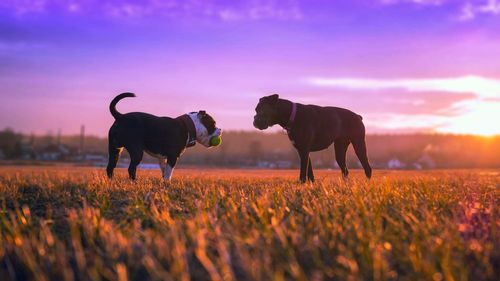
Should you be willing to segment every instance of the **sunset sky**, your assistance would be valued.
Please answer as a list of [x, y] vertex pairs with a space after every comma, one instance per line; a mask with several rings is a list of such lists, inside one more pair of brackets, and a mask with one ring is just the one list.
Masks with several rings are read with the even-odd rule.
[[174, 117], [190, 111], [206, 109], [224, 130], [237, 129], [252, 130], [254, 109], [259, 97], [274, 93], [297, 102], [344, 107], [363, 115], [368, 133], [443, 132], [491, 135], [500, 133], [500, 0], [339, 0], [214, 1], [210, 0], [135, 1], [65, 0], [1, 0], [0, 5], [0, 129], [10, 127], [20, 132], [42, 134], [61, 129], [63, 134], [75, 134], [84, 123], [88, 133], [105, 136], [113, 120], [108, 110], [109, 101], [120, 92], [129, 91], [137, 94], [137, 98], [124, 100], [117, 106], [120, 112], [139, 111]]

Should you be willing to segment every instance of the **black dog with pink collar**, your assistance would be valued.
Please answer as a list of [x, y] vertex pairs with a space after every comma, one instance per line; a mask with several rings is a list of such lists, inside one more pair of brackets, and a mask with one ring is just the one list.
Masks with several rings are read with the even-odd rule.
[[294, 146], [297, 150], [300, 158], [300, 181], [305, 183], [306, 179], [313, 182], [314, 178], [311, 160], [309, 156], [310, 152], [319, 151], [327, 148], [334, 142], [336, 160], [342, 171], [343, 178], [347, 178], [348, 174], [348, 170], [346, 164], [346, 154], [348, 146], [352, 143], [357, 156], [362, 164], [366, 177], [371, 178], [372, 170], [368, 161], [365, 140], [365, 129], [361, 116], [347, 109], [335, 107], [323, 107], [315, 105], [306, 105], [279, 98], [278, 94], [274, 94], [260, 99], [255, 110], [256, 112], [253, 123], [256, 128], [262, 130], [277, 124], [286, 129], [289, 138]]

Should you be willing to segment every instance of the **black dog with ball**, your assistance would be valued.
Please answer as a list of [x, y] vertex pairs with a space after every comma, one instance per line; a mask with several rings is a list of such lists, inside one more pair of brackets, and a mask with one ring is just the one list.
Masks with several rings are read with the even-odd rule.
[[129, 177], [134, 180], [136, 179], [136, 168], [142, 160], [144, 151], [154, 157], [158, 158], [163, 177], [167, 181], [171, 179], [173, 171], [178, 159], [187, 147], [193, 146], [198, 142], [207, 147], [219, 146], [221, 142], [221, 129], [216, 127], [216, 123], [214, 119], [204, 111], [194, 112], [182, 115], [176, 118], [164, 117], [160, 117], [145, 113], [139, 112], [133, 112], [125, 114], [119, 113], [116, 109], [116, 104], [122, 99], [128, 97], [135, 97], [134, 93], [122, 93], [113, 99], [109, 107], [111, 113], [115, 120], [109, 131], [108, 140], [109, 159], [107, 167], [107, 176], [112, 179], [114, 167], [115, 168], [121, 152], [124, 148], [129, 152], [131, 160], [128, 170]]

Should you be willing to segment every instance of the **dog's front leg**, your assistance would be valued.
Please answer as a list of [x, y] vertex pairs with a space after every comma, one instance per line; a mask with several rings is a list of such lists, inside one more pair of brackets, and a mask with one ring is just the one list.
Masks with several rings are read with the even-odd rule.
[[314, 176], [312, 164], [311, 159], [312, 158], [308, 157], [308, 169], [307, 176], [308, 180], [312, 183], [314, 183]]
[[306, 181], [306, 177], [308, 172], [309, 156], [309, 151], [304, 149], [302, 149], [298, 151], [300, 159], [300, 181], [301, 183], [305, 183]]
[[175, 167], [178, 157], [167, 157], [167, 163], [164, 170], [163, 179], [166, 181], [170, 181], [171, 177], [172, 177], [173, 171]]

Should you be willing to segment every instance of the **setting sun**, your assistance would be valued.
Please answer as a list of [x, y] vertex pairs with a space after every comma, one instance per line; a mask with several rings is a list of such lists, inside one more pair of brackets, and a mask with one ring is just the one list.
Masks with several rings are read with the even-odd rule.
[[498, 123], [500, 119], [500, 103], [496, 102], [487, 103], [485, 102], [478, 101], [470, 103], [464, 105], [466, 111], [460, 115], [449, 119], [450, 124], [436, 130], [440, 132], [459, 134], [472, 134], [486, 136], [500, 135], [500, 124]]

